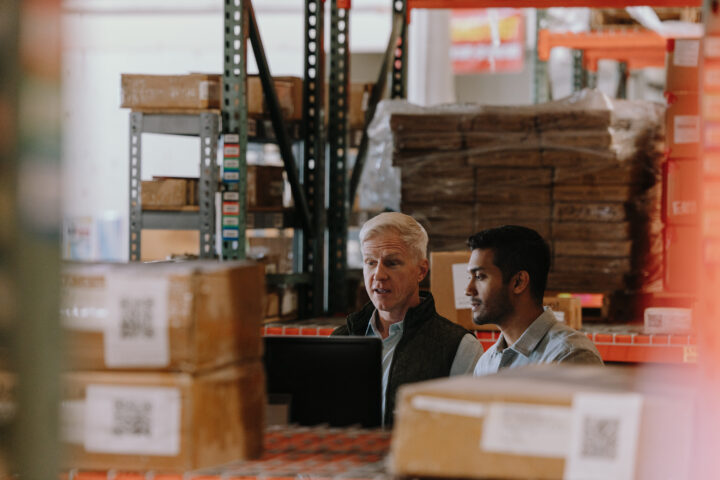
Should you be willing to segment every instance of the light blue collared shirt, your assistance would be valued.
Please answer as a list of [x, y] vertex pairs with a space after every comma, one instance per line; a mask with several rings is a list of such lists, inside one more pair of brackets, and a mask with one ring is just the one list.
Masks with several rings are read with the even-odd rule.
[[551, 363], [566, 363], [603, 365], [602, 360], [594, 344], [583, 334], [557, 321], [551, 310], [545, 310], [525, 331], [513, 345], [508, 346], [502, 333], [496, 343], [485, 352], [477, 363], [473, 375], [478, 376], [497, 373], [500, 369], [517, 367], [530, 364]]
[[[386, 406], [386, 391], [391, 367], [395, 349], [402, 337], [404, 329], [404, 320], [390, 325], [387, 337], [383, 339], [376, 327], [377, 315], [377, 310], [375, 310], [372, 315], [366, 331], [366, 336], [374, 336], [382, 339], [382, 417], [384, 423]], [[483, 352], [482, 344], [471, 334], [469, 333], [462, 338], [451, 367], [450, 376], [468, 374], [472, 373], [475, 366]]]

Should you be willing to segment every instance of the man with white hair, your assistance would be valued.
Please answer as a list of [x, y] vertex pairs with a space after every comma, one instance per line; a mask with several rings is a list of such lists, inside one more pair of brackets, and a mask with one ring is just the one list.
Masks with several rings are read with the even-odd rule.
[[332, 335], [376, 336], [383, 340], [382, 366], [383, 370], [383, 425], [388, 426], [393, 423], [396, 391], [400, 385], [437, 378], [471, 373], [484, 349], [473, 334], [436, 313], [433, 296], [428, 292], [420, 292], [419, 285], [428, 273], [427, 247], [428, 237], [423, 227], [410, 216], [399, 213], [382, 213], [364, 224], [359, 235], [363, 259], [364, 284], [371, 301], [360, 310], [348, 316], [346, 324], [335, 330]]

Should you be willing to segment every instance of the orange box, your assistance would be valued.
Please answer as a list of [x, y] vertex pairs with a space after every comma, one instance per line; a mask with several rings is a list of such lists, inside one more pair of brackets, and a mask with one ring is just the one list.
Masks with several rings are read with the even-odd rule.
[[705, 59], [716, 60], [720, 60], [720, 28], [713, 32], [708, 29], [711, 24], [712, 23], [708, 21], [706, 24], [706, 35], [704, 41], [704, 53]]
[[701, 43], [700, 39], [671, 39], [667, 39], [666, 70], [666, 90], [671, 92], [690, 91], [699, 91], [699, 70], [701, 51]]
[[670, 159], [667, 163], [665, 190], [664, 215], [665, 221], [670, 224], [688, 224], [697, 225], [698, 219], [699, 191], [700, 193], [699, 161], [692, 159]]
[[714, 153], [706, 152], [704, 156], [703, 165], [703, 175], [706, 176], [716, 177], [720, 177], [720, 153]]
[[703, 88], [704, 92], [720, 92], [720, 60], [705, 60], [703, 67]]
[[720, 92], [704, 92], [702, 98], [702, 106], [703, 116], [704, 120], [715, 121], [720, 121]]
[[699, 95], [695, 92], [666, 92], [668, 106], [666, 114], [666, 143], [671, 157], [697, 157], [699, 152], [700, 138]]
[[696, 293], [698, 284], [698, 253], [700, 244], [699, 239], [699, 226], [669, 225], [665, 227], [665, 252], [664, 287], [667, 292]]
[[715, 149], [720, 147], [720, 122], [707, 121], [704, 125], [704, 143], [706, 148]]

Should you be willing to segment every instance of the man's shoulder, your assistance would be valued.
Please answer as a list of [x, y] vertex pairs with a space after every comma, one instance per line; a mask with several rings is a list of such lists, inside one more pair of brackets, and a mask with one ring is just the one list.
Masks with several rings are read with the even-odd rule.
[[600, 358], [598, 351], [593, 342], [582, 332], [574, 329], [561, 322], [557, 322], [550, 328], [547, 353], [553, 356], [555, 360], [572, 355], [576, 355], [580, 352], [588, 352]]
[[350, 331], [347, 325], [342, 325], [338, 327], [331, 333], [331, 336], [348, 336], [350, 335]]

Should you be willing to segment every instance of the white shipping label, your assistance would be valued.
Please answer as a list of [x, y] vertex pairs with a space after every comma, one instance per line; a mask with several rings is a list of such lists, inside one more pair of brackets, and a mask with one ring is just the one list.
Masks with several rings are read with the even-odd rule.
[[239, 135], [237, 134], [225, 134], [223, 138], [224, 144], [238, 144], [239, 142]]
[[161, 387], [141, 387], [88, 385], [86, 396], [84, 446], [88, 452], [126, 454], [174, 456], [180, 452], [181, 395], [177, 388]]
[[159, 277], [144, 277], [133, 275], [115, 273], [108, 276], [108, 300], [109, 320], [104, 333], [105, 362], [108, 367], [166, 367], [170, 360], [168, 330], [168, 303], [169, 283], [167, 278]]
[[60, 433], [62, 441], [72, 444], [80, 445], [84, 445], [85, 413], [85, 402], [81, 400], [66, 400], [61, 402], [60, 407]]
[[697, 203], [694, 201], [674, 201], [671, 203], [672, 209], [672, 213], [676, 216], [691, 215], [695, 215], [697, 212]]
[[201, 81], [198, 86], [199, 92], [199, 99], [202, 100], [208, 100], [210, 96], [210, 90], [211, 82], [209, 81]]
[[555, 458], [564, 458], [568, 452], [571, 428], [572, 412], [570, 407], [546, 406], [512, 403], [491, 403], [489, 407], [487, 417], [484, 421], [481, 448], [486, 451], [500, 453]]
[[487, 410], [484, 404], [478, 402], [447, 398], [443, 398], [421, 395], [419, 395], [412, 398], [411, 404], [414, 409], [446, 414], [468, 417], [481, 418], [485, 416]]
[[469, 281], [468, 278], [467, 263], [462, 263], [460, 264], [453, 264], [452, 269], [453, 289], [456, 309], [471, 309], [471, 298], [465, 295], [465, 291]]
[[237, 172], [230, 171], [227, 171], [223, 172], [223, 180], [228, 181], [239, 181], [239, 173]]
[[697, 67], [699, 58], [700, 46], [700, 40], [677, 39], [675, 42], [675, 48], [673, 58], [673, 65], [680, 67]]
[[720, 68], [713, 68], [709, 66], [705, 66], [704, 71], [704, 81], [706, 87], [716, 87], [720, 86]]
[[101, 332], [105, 329], [108, 313], [106, 304], [107, 300], [107, 293], [104, 281], [99, 281], [94, 284], [76, 285], [64, 287], [62, 292], [60, 316], [63, 327], [72, 330]]
[[564, 479], [569, 480], [632, 480], [635, 476], [635, 460], [637, 453], [639, 430], [642, 407], [642, 396], [638, 394], [602, 394], [580, 393], [573, 397], [573, 410], [570, 450], [566, 462]]
[[706, 36], [704, 40], [705, 44], [705, 58], [720, 58], [720, 36]]
[[566, 322], [565, 317], [565, 312], [563, 311], [554, 311], [553, 309], [553, 313], [555, 317], [558, 322], [564, 323]]
[[644, 315], [644, 327], [645, 333], [652, 334], [679, 333], [684, 333], [689, 332], [692, 328], [692, 310], [684, 308], [658, 307], [645, 308]]
[[698, 115], [676, 115], [674, 118], [674, 136], [673, 141], [677, 144], [697, 143], [700, 139], [700, 120]]

